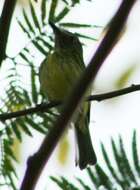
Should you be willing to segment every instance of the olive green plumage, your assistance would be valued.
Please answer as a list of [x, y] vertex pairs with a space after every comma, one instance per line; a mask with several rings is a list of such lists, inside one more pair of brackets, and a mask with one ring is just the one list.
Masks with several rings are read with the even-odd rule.
[[[39, 75], [41, 90], [46, 97], [50, 100], [64, 100], [71, 91], [74, 85], [77, 81], [83, 72], [85, 68], [83, 57], [82, 46], [78, 38], [73, 34], [67, 31], [60, 29], [51, 22], [51, 25], [55, 34], [55, 47], [53, 52], [48, 55], [47, 59], [44, 60], [40, 67]], [[89, 126], [90, 102], [84, 102], [80, 107], [77, 112], [76, 118], [74, 122], [79, 155], [77, 161], [76, 159], [76, 163], [82, 170], [89, 164], [96, 164], [96, 156], [92, 146], [91, 139], [89, 132]]]

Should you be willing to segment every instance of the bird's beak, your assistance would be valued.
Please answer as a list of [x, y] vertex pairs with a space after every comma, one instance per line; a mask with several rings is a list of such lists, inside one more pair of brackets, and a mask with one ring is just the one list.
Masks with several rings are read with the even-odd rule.
[[51, 21], [49, 23], [53, 30], [55, 34], [60, 34], [61, 32], [59, 28]]

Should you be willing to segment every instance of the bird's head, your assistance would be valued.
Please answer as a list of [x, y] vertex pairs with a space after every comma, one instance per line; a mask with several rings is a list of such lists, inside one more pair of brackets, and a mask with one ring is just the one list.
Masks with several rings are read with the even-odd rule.
[[76, 35], [72, 33], [58, 27], [53, 23], [51, 21], [50, 24], [54, 32], [55, 36], [55, 48], [61, 50], [62, 50], [62, 49], [71, 51], [71, 50], [81, 54], [83, 53], [82, 51], [82, 47], [81, 43]]

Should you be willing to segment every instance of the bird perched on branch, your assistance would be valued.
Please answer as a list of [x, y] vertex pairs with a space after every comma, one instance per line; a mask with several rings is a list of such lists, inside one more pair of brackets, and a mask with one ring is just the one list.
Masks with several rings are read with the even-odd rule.
[[[71, 91], [73, 87], [80, 77], [85, 69], [85, 65], [83, 59], [83, 54], [82, 45], [76, 35], [72, 33], [57, 27], [54, 23], [50, 22], [50, 24], [54, 32], [55, 36], [55, 44], [54, 51], [50, 53], [46, 59], [43, 62], [40, 67], [39, 75], [41, 90], [46, 97], [51, 101], [56, 100], [65, 100], [68, 95]], [[88, 164], [93, 166], [96, 162], [96, 156], [93, 148], [89, 131], [90, 104], [89, 102], [83, 102], [79, 107], [76, 114], [76, 118], [73, 120], [75, 131], [77, 143], [78, 157], [76, 161], [76, 165], [79, 165], [80, 169], [86, 168]], [[57, 112], [62, 112], [59, 108]]]

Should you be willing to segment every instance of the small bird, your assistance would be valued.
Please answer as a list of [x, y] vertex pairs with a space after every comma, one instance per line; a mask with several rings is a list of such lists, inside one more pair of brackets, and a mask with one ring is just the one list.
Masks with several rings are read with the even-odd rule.
[[[71, 91], [73, 87], [80, 77], [85, 69], [85, 65], [83, 59], [83, 52], [82, 45], [76, 35], [61, 28], [57, 27], [54, 23], [50, 22], [52, 28], [55, 35], [55, 44], [53, 52], [50, 52], [46, 59], [42, 63], [40, 67], [39, 74], [40, 85], [42, 93], [51, 101], [56, 100], [65, 100], [68, 95]], [[80, 169], [83, 169], [87, 167], [87, 165], [92, 165], [96, 164], [96, 156], [93, 148], [89, 131], [90, 107], [90, 102], [82, 102], [80, 107], [77, 111], [76, 116], [73, 120], [77, 143], [78, 156], [76, 159], [76, 165], [79, 165]], [[90, 95], [90, 90], [89, 90], [87, 95]], [[61, 111], [59, 108], [58, 110], [59, 114]]]

